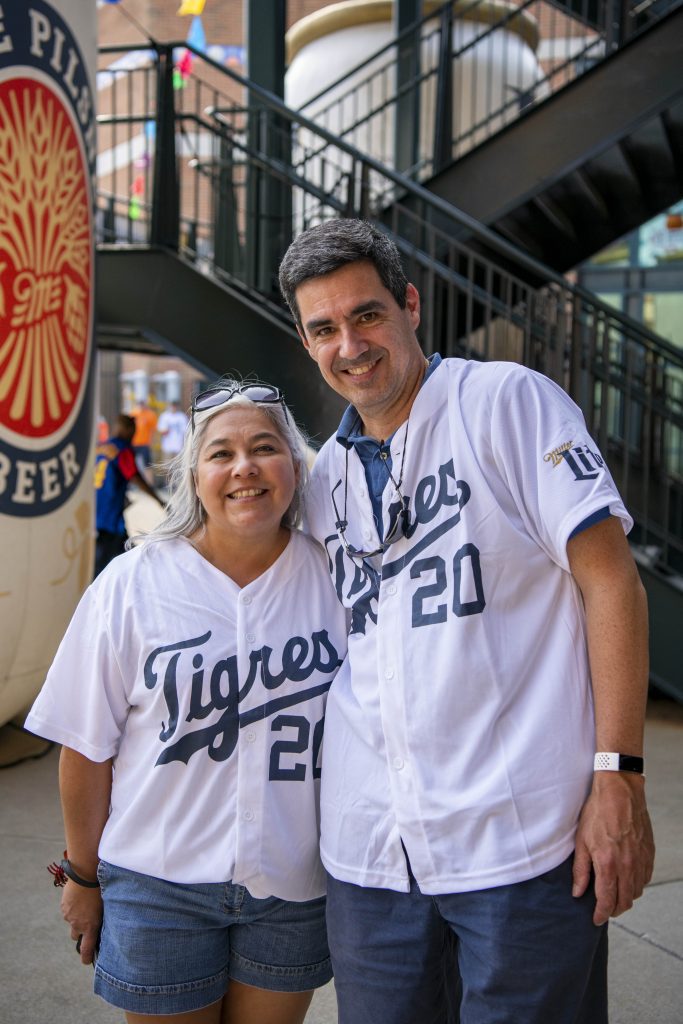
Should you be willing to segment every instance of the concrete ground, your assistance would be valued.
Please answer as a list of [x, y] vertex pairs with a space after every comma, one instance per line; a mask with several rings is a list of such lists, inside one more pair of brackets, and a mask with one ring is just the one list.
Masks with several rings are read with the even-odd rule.
[[[123, 1015], [91, 994], [92, 969], [81, 966], [59, 911], [59, 891], [53, 887], [45, 865], [62, 856], [63, 836], [57, 789], [58, 749], [51, 749], [45, 756], [0, 769], [0, 863], [2, 871], [2, 896], [0, 916], [0, 1023], [9, 1024], [121, 1024]], [[651, 701], [646, 728], [647, 786], [658, 851], [654, 880], [632, 910], [612, 923], [610, 934], [611, 1024], [680, 1024], [683, 967], [683, 709], [666, 700]], [[334, 1024], [337, 1020], [332, 982], [316, 994], [306, 1024]], [[0, 729], [0, 762], [12, 759], [15, 745], [17, 756], [27, 753], [25, 736], [17, 736], [12, 725]], [[39, 754], [44, 746], [36, 739], [34, 753]]]
[[[59, 911], [59, 891], [53, 887], [45, 865], [61, 858], [64, 843], [57, 787], [58, 750], [20, 732], [10, 724], [0, 729], [0, 950], [0, 1024], [121, 1024], [124, 1015], [91, 994], [92, 968], [81, 966]], [[611, 1024], [680, 1024], [683, 1020], [683, 790], [683, 708], [666, 698], [652, 699], [649, 704], [646, 728], [647, 793], [658, 847], [653, 881], [633, 909], [612, 923], [610, 931]], [[337, 1024], [333, 983], [316, 993], [306, 1024]]]

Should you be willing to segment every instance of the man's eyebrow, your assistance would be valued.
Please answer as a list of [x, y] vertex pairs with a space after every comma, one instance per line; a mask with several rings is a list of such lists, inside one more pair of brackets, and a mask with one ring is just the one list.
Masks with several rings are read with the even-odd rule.
[[[387, 305], [380, 299], [372, 299], [353, 307], [349, 314], [349, 319], [367, 312], [386, 309]], [[307, 321], [304, 326], [307, 331], [311, 331], [323, 326], [326, 326], [332, 322], [331, 318], [314, 318]]]

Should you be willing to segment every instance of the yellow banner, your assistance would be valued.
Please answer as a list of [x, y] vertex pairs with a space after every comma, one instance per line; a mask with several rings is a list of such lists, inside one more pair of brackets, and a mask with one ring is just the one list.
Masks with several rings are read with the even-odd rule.
[[202, 15], [206, 0], [183, 0], [177, 12], [177, 15]]

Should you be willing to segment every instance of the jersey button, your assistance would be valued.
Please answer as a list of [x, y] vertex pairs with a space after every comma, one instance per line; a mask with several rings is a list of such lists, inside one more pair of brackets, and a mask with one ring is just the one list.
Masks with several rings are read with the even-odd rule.
[[389, 667], [387, 669], [386, 667], [384, 674], [386, 679], [391, 679], [393, 678], [395, 673], [393, 668]]
[[255, 732], [250, 730], [246, 734], [246, 738], [247, 742], [251, 743], [255, 742], [256, 738], [256, 736]]
[[254, 643], [256, 639], [255, 634], [251, 633], [247, 633], [246, 635], [246, 639], [249, 644]]
[[404, 768], [405, 764], [404, 760], [398, 756], [393, 759], [393, 766], [396, 771], [400, 771]]
[[391, 584], [386, 587], [386, 593], [391, 596], [395, 595], [397, 590], [396, 586], [393, 584]]
[[254, 813], [250, 810], [246, 810], [243, 814], [243, 819], [246, 821], [250, 822], [254, 820]]

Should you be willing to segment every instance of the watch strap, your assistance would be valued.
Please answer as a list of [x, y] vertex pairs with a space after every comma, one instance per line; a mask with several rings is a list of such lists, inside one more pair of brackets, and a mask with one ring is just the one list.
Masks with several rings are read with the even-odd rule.
[[643, 757], [618, 753], [619, 752], [597, 752], [594, 758], [594, 771], [624, 771], [644, 775], [644, 761]]

